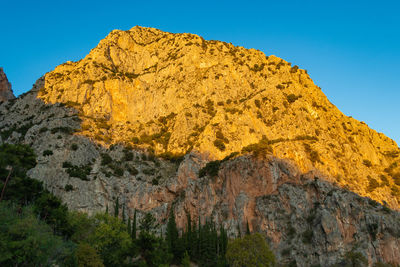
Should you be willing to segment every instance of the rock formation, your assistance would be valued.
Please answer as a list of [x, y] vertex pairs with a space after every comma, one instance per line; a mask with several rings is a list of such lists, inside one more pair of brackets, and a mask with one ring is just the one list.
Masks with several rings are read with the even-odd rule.
[[237, 236], [239, 227], [243, 231], [248, 221], [251, 230], [264, 232], [280, 262], [286, 264], [295, 262], [300, 266], [340, 264], [348, 251], [359, 252], [367, 258], [370, 266], [377, 261], [400, 264], [400, 213], [387, 207], [398, 209], [400, 200], [399, 149], [395, 142], [358, 121], [341, 113], [312, 81], [306, 72], [274, 56], [266, 57], [262, 52], [216, 41], [207, 41], [192, 34], [172, 34], [149, 28], [136, 27], [128, 31], [113, 31], [81, 61], [64, 63], [40, 78], [31, 90], [17, 99], [0, 104], [0, 142], [31, 144], [38, 156], [38, 165], [29, 171], [30, 177], [43, 181], [48, 189], [62, 198], [70, 208], [91, 213], [113, 208], [117, 197], [130, 217], [136, 208], [140, 212], [152, 212], [161, 224], [165, 223], [170, 209], [174, 207], [178, 226], [184, 227], [187, 212], [195, 219], [212, 218], [227, 229], [230, 236]]
[[14, 99], [15, 97], [12, 91], [11, 84], [8, 80], [6, 75], [3, 70], [4, 69], [0, 67], [0, 102], [9, 100], [10, 99]]

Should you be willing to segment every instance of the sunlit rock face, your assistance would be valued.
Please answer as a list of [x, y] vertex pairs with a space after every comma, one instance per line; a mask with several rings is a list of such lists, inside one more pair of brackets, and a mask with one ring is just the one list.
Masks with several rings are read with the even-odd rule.
[[83, 121], [81, 134], [92, 138], [100, 143], [107, 144], [121, 143], [150, 148], [158, 154], [169, 152], [177, 154], [197, 151], [216, 159], [221, 159], [233, 152], [239, 152], [246, 146], [259, 142], [264, 135], [271, 142], [274, 156], [291, 159], [299, 165], [302, 171], [317, 169], [328, 175], [330, 180], [361, 194], [379, 201], [386, 201], [391, 207], [399, 207], [399, 188], [394, 186], [393, 176], [399, 172], [399, 149], [396, 143], [384, 135], [371, 129], [364, 123], [346, 116], [330, 103], [319, 87], [314, 84], [307, 72], [275, 56], [267, 56], [261, 51], [234, 46], [225, 42], [207, 41], [194, 34], [173, 34], [150, 28], [135, 27], [128, 31], [114, 30], [104, 39], [83, 59], [77, 62], [66, 62], [45, 75], [45, 82], [38, 96], [47, 103], [65, 103], [78, 109]]
[[11, 84], [8, 80], [6, 75], [3, 70], [3, 68], [0, 68], [0, 102], [6, 101], [10, 99], [14, 99], [15, 97], [12, 91]]
[[[174, 208], [178, 227], [184, 227], [188, 213], [194, 221], [211, 219], [225, 227], [232, 238], [245, 231], [247, 222], [251, 231], [258, 231], [264, 234], [281, 263], [303, 266], [340, 264], [348, 251], [360, 252], [372, 266], [375, 262], [400, 263], [400, 214], [366, 197], [370, 197], [398, 209], [400, 192], [398, 177], [399, 149], [393, 141], [369, 128], [363, 123], [342, 114], [311, 80], [306, 72], [274, 56], [266, 57], [262, 52], [216, 41], [206, 41], [196, 35], [167, 33], [155, 29], [136, 27], [128, 31], [113, 31], [81, 61], [65, 63], [40, 78], [31, 90], [13, 101], [0, 103], [0, 142], [31, 144], [36, 153], [38, 164], [29, 171], [29, 176], [40, 181], [72, 209], [93, 214], [108, 209], [113, 212], [117, 197], [121, 206], [119, 210], [131, 216], [136, 208], [140, 215], [150, 211], [164, 228], [170, 209]], [[216, 160], [213, 165], [205, 165], [211, 160]]]

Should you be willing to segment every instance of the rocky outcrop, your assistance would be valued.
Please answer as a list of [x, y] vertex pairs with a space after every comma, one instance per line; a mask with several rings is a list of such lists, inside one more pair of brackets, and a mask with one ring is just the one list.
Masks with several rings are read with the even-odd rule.
[[47, 188], [62, 199], [71, 209], [94, 213], [108, 208], [112, 213], [117, 197], [121, 206], [119, 210], [125, 210], [127, 216], [132, 216], [135, 208], [139, 211], [139, 217], [145, 212], [151, 212], [164, 227], [170, 209], [174, 206], [178, 227], [185, 227], [187, 212], [196, 220], [212, 219], [226, 228], [231, 237], [245, 232], [247, 222], [251, 230], [264, 233], [279, 261], [284, 264], [295, 263], [299, 266], [331, 266], [342, 262], [349, 251], [359, 252], [368, 260], [370, 267], [374, 262], [400, 263], [400, 214], [370, 199], [361, 196], [328, 182], [329, 178], [317, 171], [303, 173], [293, 161], [278, 158], [270, 154], [238, 154], [217, 162], [213, 166], [207, 165], [208, 155], [195, 152], [189, 153], [181, 160], [170, 161], [161, 159], [143, 150], [118, 145], [104, 147], [79, 134], [81, 123], [78, 112], [61, 104], [48, 105], [36, 98], [37, 86], [32, 91], [14, 101], [0, 105], [0, 124], [3, 140], [13, 143], [22, 142], [32, 145], [38, 157], [38, 165], [29, 171], [30, 177], [43, 181]]
[[8, 80], [6, 75], [3, 70], [4, 69], [0, 67], [0, 102], [9, 100], [10, 99], [14, 99], [15, 97], [13, 93], [11, 88], [11, 84]]
[[256, 49], [248, 49], [217, 41], [207, 41], [194, 34], [173, 34], [150, 28], [135, 27], [128, 31], [113, 31], [103, 40], [83, 59], [77, 62], [66, 62], [45, 75], [45, 82], [38, 96], [47, 103], [64, 103], [79, 110], [83, 125], [81, 135], [89, 137], [100, 144], [107, 145], [121, 143], [153, 150], [159, 155], [164, 153], [183, 154], [193, 151], [209, 155], [211, 159], [221, 159], [233, 152], [241, 152], [243, 148], [267, 138], [275, 156], [294, 160], [304, 173], [316, 168], [328, 176], [331, 180], [364, 196], [368, 196], [380, 202], [385, 201], [392, 207], [398, 208], [400, 199], [395, 181], [396, 174], [400, 172], [400, 150], [395, 142], [382, 134], [371, 129], [364, 123], [344, 115], [328, 100], [319, 87], [314, 84], [307, 72], [275, 56], [267, 56]]
[[[399, 179], [399, 149], [393, 141], [362, 123], [345, 116], [332, 105], [305, 72], [276, 57], [215, 41], [206, 41], [196, 35], [167, 33], [152, 29], [136, 27], [129, 31], [114, 31], [82, 60], [61, 65], [38, 80], [32, 89], [15, 100], [0, 103], [0, 142], [30, 144], [36, 152], [38, 164], [28, 172], [30, 176], [43, 182], [49, 190], [61, 198], [72, 209], [92, 213], [113, 209], [117, 199], [129, 217], [136, 208], [140, 216], [151, 211], [164, 228], [170, 209], [174, 208], [178, 226], [184, 227], [187, 213], [196, 221], [210, 219], [224, 226], [232, 237], [244, 232], [247, 222], [251, 230], [264, 233], [280, 263], [301, 266], [330, 266], [341, 263], [349, 251], [362, 253], [371, 267], [375, 262], [400, 264], [400, 213], [387, 207], [398, 208], [400, 196]], [[384, 206], [365, 196], [388, 203]]]

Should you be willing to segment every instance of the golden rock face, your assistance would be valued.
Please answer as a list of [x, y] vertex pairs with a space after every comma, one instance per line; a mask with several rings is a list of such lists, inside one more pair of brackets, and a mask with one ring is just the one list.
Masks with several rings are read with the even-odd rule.
[[307, 72], [275, 56], [267, 56], [259, 51], [217, 41], [207, 41], [194, 34], [173, 34], [150, 28], [135, 27], [128, 31], [113, 31], [83, 59], [77, 62], [66, 62], [45, 75], [45, 84], [38, 96], [47, 103], [61, 102], [73, 106], [80, 111], [82, 122], [81, 134], [90, 137], [103, 144], [123, 143], [154, 150], [156, 154], [182, 154], [194, 150], [209, 155], [210, 159], [221, 159], [232, 153], [268, 149], [277, 157], [290, 159], [297, 163], [304, 172], [316, 169], [327, 175], [327, 179], [349, 188], [360, 195], [387, 202], [392, 207], [399, 208], [400, 199], [400, 150], [395, 142], [384, 135], [371, 129], [365, 124], [343, 114], [328, 100], [319, 87], [314, 84]]

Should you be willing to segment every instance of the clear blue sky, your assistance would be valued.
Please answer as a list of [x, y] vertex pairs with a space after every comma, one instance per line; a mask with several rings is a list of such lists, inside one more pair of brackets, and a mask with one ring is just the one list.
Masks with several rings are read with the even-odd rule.
[[152, 27], [171, 32], [188, 32], [200, 35], [207, 39], [221, 40], [249, 48], [259, 49], [268, 55], [274, 54], [307, 70], [313, 80], [336, 106], [346, 114], [367, 123], [371, 127], [392, 137], [400, 146], [400, 1], [340, 1], [288, 1], [183, 1], [74, 1], [13, 1], [1, 1], [0, 31], [0, 62], [13, 86], [14, 92], [18, 95], [30, 89], [35, 80], [58, 65], [68, 60], [76, 61], [82, 58], [103, 38], [113, 29], [127, 30], [136, 25]]

